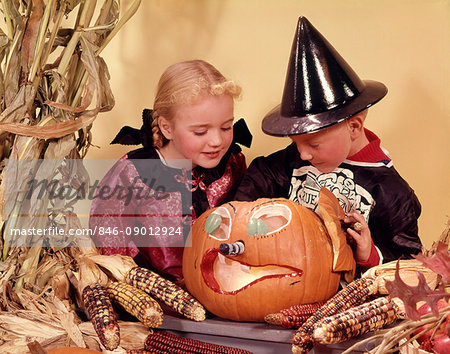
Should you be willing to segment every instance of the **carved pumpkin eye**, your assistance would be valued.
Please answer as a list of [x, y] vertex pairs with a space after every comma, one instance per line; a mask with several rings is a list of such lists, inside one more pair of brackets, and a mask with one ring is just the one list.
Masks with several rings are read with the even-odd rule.
[[219, 207], [212, 213], [208, 216], [205, 225], [205, 230], [211, 238], [221, 241], [229, 240], [232, 225], [230, 213], [227, 209], [223, 207]]
[[270, 205], [264, 206], [254, 212], [249, 221], [247, 231], [249, 236], [262, 235], [268, 235], [276, 232], [287, 226], [291, 222], [292, 214], [290, 208], [285, 205], [281, 204], [272, 204]]
[[247, 232], [249, 236], [252, 236], [266, 234], [268, 233], [268, 227], [266, 223], [261, 219], [255, 218], [251, 218], [248, 224], [248, 227]]

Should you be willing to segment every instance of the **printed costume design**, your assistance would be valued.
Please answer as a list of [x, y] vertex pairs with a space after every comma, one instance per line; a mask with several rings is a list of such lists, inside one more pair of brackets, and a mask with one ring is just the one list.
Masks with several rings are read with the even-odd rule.
[[[143, 127], [139, 130], [129, 127], [123, 127], [112, 143], [131, 145], [142, 143], [144, 147], [130, 152], [120, 159], [108, 172], [99, 184], [98, 189], [118, 186], [133, 191], [132, 197], [111, 200], [98, 198], [93, 200], [90, 213], [90, 228], [98, 232], [91, 237], [102, 254], [119, 254], [134, 257], [138, 264], [151, 268], [162, 275], [176, 280], [182, 278], [181, 270], [183, 247], [193, 221], [203, 212], [220, 204], [231, 190], [234, 183], [241, 178], [246, 169], [245, 157], [237, 143], [250, 147], [252, 137], [243, 119], [236, 122], [233, 127], [234, 139], [229, 149], [216, 168], [206, 169], [198, 166], [191, 171], [169, 167], [161, 160], [157, 151], [153, 146], [151, 131], [148, 126], [150, 110], [143, 110]], [[104, 229], [115, 231], [105, 233]]]
[[325, 187], [335, 194], [346, 214], [355, 209], [363, 215], [368, 223], [370, 212], [375, 201], [368, 191], [362, 186], [354, 183], [354, 173], [351, 169], [345, 168], [338, 168], [334, 171], [329, 173], [320, 173], [317, 168], [312, 166], [304, 166], [293, 170], [289, 199], [294, 201], [301, 205], [311, 209], [316, 210], [320, 188]]

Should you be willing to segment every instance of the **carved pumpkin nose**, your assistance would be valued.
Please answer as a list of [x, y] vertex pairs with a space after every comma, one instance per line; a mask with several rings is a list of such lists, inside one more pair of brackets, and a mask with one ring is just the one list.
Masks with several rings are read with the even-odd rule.
[[239, 255], [243, 253], [245, 249], [245, 244], [241, 241], [237, 241], [233, 243], [221, 243], [219, 247], [219, 252], [226, 256], [235, 256]]

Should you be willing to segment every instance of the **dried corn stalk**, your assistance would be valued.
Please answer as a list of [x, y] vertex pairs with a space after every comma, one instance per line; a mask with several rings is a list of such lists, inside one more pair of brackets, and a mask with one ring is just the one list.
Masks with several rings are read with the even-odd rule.
[[[80, 222], [72, 210], [76, 200], [65, 200], [61, 203], [45, 197], [37, 198], [33, 195], [26, 200], [19, 195], [7, 195], [12, 190], [21, 190], [37, 175], [42, 179], [64, 181], [69, 185], [88, 185], [89, 177], [82, 163], [91, 141], [90, 128], [98, 113], [111, 110], [114, 105], [114, 100], [109, 84], [109, 75], [105, 61], [100, 57], [100, 53], [123, 25], [136, 12], [141, 0], [129, 0], [129, 7], [123, 16], [119, 18], [120, 0], [32, 0], [1, 0], [0, 5], [0, 100], [0, 202], [1, 207], [0, 225], [3, 231], [0, 240], [3, 260], [14, 253], [10, 248], [20, 248], [24, 260], [15, 271], [14, 291], [19, 292], [25, 286], [32, 287], [37, 280], [35, 271], [43, 258], [42, 247], [48, 245], [45, 236], [26, 236], [17, 244], [10, 230], [15, 229], [43, 229], [51, 226], [66, 230], [75, 226]], [[72, 245], [63, 235], [60, 241], [54, 236], [52, 242], [60, 242], [62, 246]], [[6, 161], [21, 160], [10, 167]], [[54, 247], [55, 254], [63, 250]], [[41, 277], [39, 285], [43, 286], [44, 281]], [[3, 275], [0, 271], [0, 284]]]
[[[54, 237], [50, 248], [48, 238], [40, 235], [26, 236], [22, 243], [15, 243], [10, 229], [43, 229], [51, 226], [66, 230], [80, 227], [80, 221], [73, 211], [75, 200], [55, 201], [45, 196], [41, 198], [31, 195], [28, 199], [10, 191], [21, 190], [36, 176], [49, 181], [56, 179], [72, 186], [88, 185], [89, 177], [82, 162], [91, 144], [91, 125], [99, 113], [111, 110], [114, 105], [114, 99], [109, 84], [109, 75], [105, 61], [100, 56], [101, 52], [119, 30], [138, 9], [141, 0], [127, 0], [128, 9], [120, 16], [121, 0], [0, 0], [0, 230], [0, 334], [0, 352], [9, 352], [10, 348], [26, 347], [25, 339], [40, 339], [40, 344], [65, 341], [84, 348], [87, 338], [79, 331], [79, 321], [69, 303], [69, 277], [79, 273], [77, 257], [95, 253], [93, 247], [80, 247], [64, 235]], [[9, 161], [21, 162], [10, 165]]]

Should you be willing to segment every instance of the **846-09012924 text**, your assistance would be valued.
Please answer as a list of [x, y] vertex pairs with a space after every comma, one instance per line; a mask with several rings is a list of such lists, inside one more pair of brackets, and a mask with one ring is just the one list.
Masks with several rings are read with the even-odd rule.
[[63, 228], [60, 228], [53, 226], [46, 228], [15, 228], [10, 230], [11, 236], [61, 236], [65, 235], [76, 236], [90, 236], [94, 234], [105, 235], [115, 235], [138, 236], [136, 235], [145, 236], [174, 236], [181, 235], [183, 231], [181, 226], [175, 227], [150, 227], [138, 226], [121, 228], [117, 227], [99, 227], [95, 226], [94, 228], [72, 228], [67, 230]]

